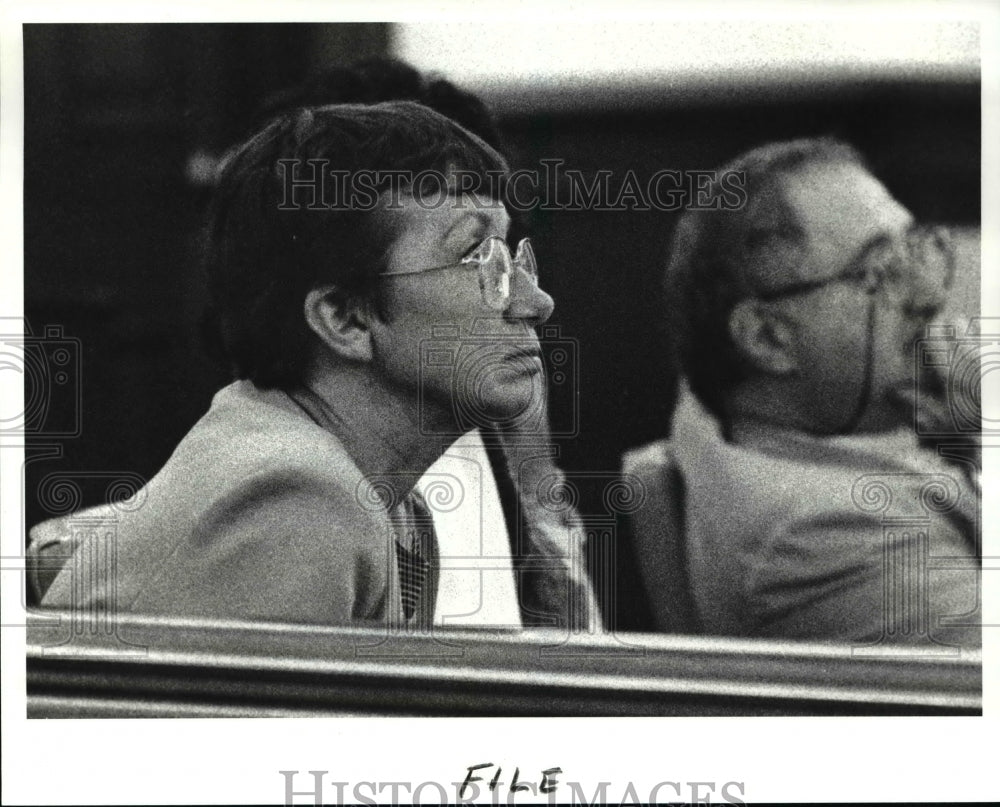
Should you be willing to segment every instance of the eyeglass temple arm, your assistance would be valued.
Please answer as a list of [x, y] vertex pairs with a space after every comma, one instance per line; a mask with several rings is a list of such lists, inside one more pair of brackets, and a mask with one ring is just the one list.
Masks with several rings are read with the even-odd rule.
[[824, 286], [845, 279], [841, 277], [811, 281], [806, 281], [777, 289], [768, 291], [759, 291], [754, 293], [754, 297], [765, 302], [769, 302], [784, 298], [806, 293], [823, 287]]
[[411, 270], [407, 270], [392, 272], [381, 272], [378, 276], [393, 276], [412, 275], [458, 267], [474, 261], [468, 259], [464, 259], [461, 261], [450, 264], [427, 268]]

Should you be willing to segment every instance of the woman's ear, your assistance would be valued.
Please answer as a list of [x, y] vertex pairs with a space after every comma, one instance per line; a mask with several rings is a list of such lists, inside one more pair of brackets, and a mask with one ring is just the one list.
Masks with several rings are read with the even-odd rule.
[[736, 304], [730, 314], [728, 324], [730, 337], [740, 357], [760, 372], [772, 375], [787, 375], [798, 368], [793, 327], [780, 312], [757, 300], [745, 299]]
[[344, 293], [339, 287], [330, 284], [313, 288], [306, 296], [304, 306], [304, 316], [309, 327], [333, 354], [343, 359], [355, 362], [370, 362], [373, 356], [373, 347], [370, 325], [373, 314], [361, 301]]

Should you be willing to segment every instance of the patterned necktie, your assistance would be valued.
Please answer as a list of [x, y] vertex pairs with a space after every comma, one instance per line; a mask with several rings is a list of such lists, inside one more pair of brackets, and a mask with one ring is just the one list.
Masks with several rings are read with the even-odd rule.
[[419, 613], [428, 624], [434, 619], [432, 610], [434, 603], [432, 564], [435, 551], [436, 539], [432, 517], [418, 491], [414, 490], [408, 499], [410, 507], [406, 508], [403, 535], [396, 540], [396, 546], [403, 613], [406, 620], [411, 620]]

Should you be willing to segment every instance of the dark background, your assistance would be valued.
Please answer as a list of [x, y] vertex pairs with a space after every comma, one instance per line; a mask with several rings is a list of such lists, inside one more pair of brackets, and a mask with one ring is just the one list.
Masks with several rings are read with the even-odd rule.
[[[97, 504], [105, 496], [107, 474], [131, 472], [147, 478], [155, 474], [225, 380], [201, 352], [197, 325], [206, 299], [198, 265], [197, 235], [208, 190], [192, 167], [195, 155], [215, 156], [241, 135], [261, 99], [326, 67], [389, 52], [392, 30], [385, 24], [93, 25], [24, 25], [25, 137], [25, 314], [35, 338], [66, 342], [74, 356], [69, 375], [25, 396], [37, 409], [38, 436], [28, 441], [25, 512], [28, 527], [54, 513], [38, 492], [40, 481], [54, 472], [70, 474], [84, 490], [81, 505]], [[760, 87], [744, 95], [647, 91], [560, 99], [557, 109], [522, 94], [492, 99], [516, 167], [536, 168], [542, 158], [557, 158], [588, 176], [604, 168], [621, 177], [631, 168], [640, 179], [662, 169], [712, 169], [760, 142], [806, 135], [835, 134], [859, 147], [888, 188], [921, 219], [976, 226], [980, 216], [980, 87], [978, 81], [853, 81], [814, 82], [808, 87]], [[675, 386], [661, 333], [659, 281], [674, 215], [668, 212], [535, 211], [529, 221], [545, 285], [558, 303], [552, 322], [580, 367], [553, 389], [553, 422], [576, 437], [559, 440], [562, 464], [583, 491], [583, 514], [602, 518], [601, 490], [619, 466], [622, 450], [667, 434]], [[623, 589], [616, 619], [625, 628], [635, 623], [638, 607]], [[627, 580], [629, 558], [624, 550], [614, 562], [613, 534], [599, 552]], [[79, 433], [69, 437], [43, 436], [57, 428]], [[51, 325], [62, 326], [62, 337], [43, 335]], [[61, 456], [47, 455], [46, 446], [57, 446]]]

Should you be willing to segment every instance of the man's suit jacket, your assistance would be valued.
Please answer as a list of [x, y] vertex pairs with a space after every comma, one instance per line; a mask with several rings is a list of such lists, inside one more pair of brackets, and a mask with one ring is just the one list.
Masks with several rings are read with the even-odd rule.
[[[681, 548], [670, 547], [670, 556], [683, 558], [698, 630], [706, 633], [762, 637], [875, 642], [885, 638], [904, 641], [939, 640], [973, 647], [980, 643], [977, 615], [979, 579], [976, 546], [979, 500], [961, 471], [918, 449], [912, 433], [825, 438], [774, 430], [737, 429], [731, 442], [723, 439], [716, 424], [688, 395], [676, 414], [673, 438], [629, 454], [625, 468], [644, 481], [649, 498], [671, 494], [662, 483], [667, 469], [676, 469], [683, 480], [684, 497]], [[657, 552], [656, 525], [636, 518], [633, 526], [646, 531], [637, 542], [647, 552]], [[655, 566], [655, 559], [639, 558], [642, 566]]]
[[[237, 382], [218, 392], [208, 412], [184, 438], [162, 470], [128, 503], [116, 506], [114, 517], [76, 548], [74, 559], [55, 577], [41, 601], [45, 607], [101, 607], [127, 612], [343, 625], [367, 622], [400, 623], [403, 619], [395, 541], [405, 533], [413, 515], [408, 499], [385, 506], [336, 436], [318, 425], [291, 397], [279, 390], [261, 391], [249, 382]], [[524, 550], [514, 563], [523, 566], [521, 600], [525, 624], [566, 624], [571, 591], [593, 606], [587, 586], [576, 575], [568, 555], [553, 551], [552, 524], [540, 529], [524, 526]], [[534, 571], [539, 555], [549, 555], [541, 573]]]

